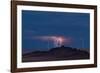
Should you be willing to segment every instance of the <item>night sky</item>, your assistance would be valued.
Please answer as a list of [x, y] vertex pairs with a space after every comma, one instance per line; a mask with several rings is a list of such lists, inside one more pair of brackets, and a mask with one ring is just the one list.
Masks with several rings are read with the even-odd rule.
[[[88, 44], [90, 44], [89, 40], [90, 32], [89, 34], [90, 30], [89, 26], [90, 22], [89, 23], [90, 18], [88, 17], [90, 17], [89, 13], [79, 13], [63, 12], [58, 12], [42, 11], [36, 11], [22, 10], [22, 48], [23, 52], [27, 52], [39, 50], [41, 51], [44, 50], [50, 50], [48, 49], [55, 47], [54, 44], [54, 42], [50, 40], [43, 40], [43, 38], [48, 37], [48, 39], [53, 36], [60, 37], [58, 36], [63, 37], [69, 42], [66, 42], [66, 41], [62, 44], [67, 47], [80, 48], [89, 49], [90, 45]], [[49, 41], [49, 46], [50, 48], [48, 48], [48, 43]]]

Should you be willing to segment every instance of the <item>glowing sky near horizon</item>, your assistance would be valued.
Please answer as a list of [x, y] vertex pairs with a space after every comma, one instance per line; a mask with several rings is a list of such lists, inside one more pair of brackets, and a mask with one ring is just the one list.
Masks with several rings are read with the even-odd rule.
[[54, 46], [55, 47], [59, 47], [65, 44], [66, 42], [66, 44], [70, 44], [72, 42], [71, 38], [67, 37], [66, 38], [62, 36], [36, 36], [32, 38], [35, 39], [44, 41], [48, 41], [46, 42], [52, 41], [52, 42]]
[[[89, 50], [90, 44], [89, 46], [90, 42], [90, 14], [86, 13], [78, 13], [62, 12], [57, 12], [39, 11], [35, 11], [23, 10], [22, 13], [22, 46], [23, 52], [33, 51], [38, 50], [50, 50], [48, 49], [52, 48], [63, 45], [67, 47], [79, 48], [83, 48], [87, 49], [88, 48]], [[49, 48], [48, 47], [49, 44]]]

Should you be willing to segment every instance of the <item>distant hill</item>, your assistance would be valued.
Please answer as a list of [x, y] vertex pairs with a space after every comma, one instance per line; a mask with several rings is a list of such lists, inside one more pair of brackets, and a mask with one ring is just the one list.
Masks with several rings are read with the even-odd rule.
[[25, 54], [23, 54], [22, 58], [22, 62], [28, 62], [41, 61], [50, 61], [63, 60], [76, 60], [85, 59], [89, 59], [89, 52], [75, 48], [68, 47], [62, 46], [60, 47], [52, 48], [48, 51], [36, 51]]

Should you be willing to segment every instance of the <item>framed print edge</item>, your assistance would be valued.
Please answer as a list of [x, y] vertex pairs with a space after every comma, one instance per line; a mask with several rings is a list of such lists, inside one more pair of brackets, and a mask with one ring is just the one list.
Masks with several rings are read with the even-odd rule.
[[[97, 6], [87, 5], [83, 5], [71, 4], [67, 4], [53, 3], [38, 2], [32, 2], [18, 1], [11, 1], [11, 71], [12, 73], [17, 72], [22, 72], [35, 71], [39, 71], [50, 70], [54, 70], [67, 69], [71, 69], [82, 68], [86, 68], [97, 67]], [[17, 47], [18, 49], [17, 44], [17, 39], [18, 41], [17, 36], [17, 27], [18, 29], [17, 24], [17, 5], [21, 5], [32, 6], [42, 6], [46, 7], [44, 6], [49, 7], [54, 7], [69, 8], [74, 8], [89, 9], [93, 9], [94, 11], [94, 49], [95, 47], [94, 52], [94, 64], [90, 64], [78, 65], [69, 65], [65, 66], [67, 65], [63, 66], [57, 66], [43, 67], [38, 67], [24, 68], [17, 68]]]
[[[16, 62], [17, 64], [17, 52], [16, 54], [17, 48], [17, 36], [16, 38], [17, 32], [17, 28], [16, 23], [17, 25], [16, 17], [13, 16], [17, 16], [16, 11], [16, 6], [15, 2], [11, 1], [11, 71], [12, 73], [16, 72], [17, 66]], [[15, 49], [14, 50], [14, 48], [15, 48]]]

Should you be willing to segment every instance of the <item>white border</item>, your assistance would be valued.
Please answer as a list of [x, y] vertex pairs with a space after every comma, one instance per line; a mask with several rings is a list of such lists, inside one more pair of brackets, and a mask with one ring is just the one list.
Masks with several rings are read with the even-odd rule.
[[[93, 34], [94, 30], [94, 10], [92, 9], [82, 9], [68, 8], [62, 8], [58, 7], [60, 8], [54, 7], [44, 7], [40, 6], [42, 7], [38, 6], [26, 6], [18, 5], [17, 8], [17, 23], [18, 21], [17, 26], [17, 68], [22, 68], [37, 67], [41, 67], [54, 66], [69, 65], [76, 65], [89, 64], [93, 64], [94, 62], [94, 32]], [[90, 40], [90, 60], [72, 60], [66, 61], [68, 60], [62, 61], [55, 61], [49, 62], [51, 61], [45, 62], [36, 62], [22, 63], [22, 37], [21, 39], [22, 35], [22, 18], [21, 20], [22, 12], [21, 14], [22, 10], [32, 10], [43, 11], [47, 11], [62, 12], [71, 12], [86, 13], [90, 13], [90, 26], [91, 24], [90, 29], [90, 37], [91, 35]]]

